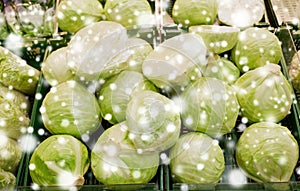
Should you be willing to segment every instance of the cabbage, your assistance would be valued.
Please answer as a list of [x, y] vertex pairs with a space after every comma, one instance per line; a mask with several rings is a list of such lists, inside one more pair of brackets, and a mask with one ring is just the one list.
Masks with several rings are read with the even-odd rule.
[[88, 91], [85, 87], [78, 83], [74, 81], [67, 81], [55, 87], [52, 87], [50, 91], [46, 95], [43, 101], [40, 109], [42, 117], [43, 122], [46, 128], [53, 134], [68, 134], [80, 138], [84, 135], [92, 133], [97, 130], [100, 124], [101, 120], [100, 108], [97, 101], [96, 96]]
[[121, 24], [125, 27], [127, 28], [131, 28], [135, 26], [143, 25], [147, 25], [152, 22], [153, 24], [152, 17], [152, 10], [150, 5], [147, 0], [106, 0], [106, 2], [104, 8], [105, 13], [106, 17], [107, 20], [117, 22]]
[[100, 106], [102, 117], [107, 120], [112, 124], [116, 124], [116, 123], [124, 121], [126, 117], [126, 111], [127, 105], [132, 95], [142, 90], [156, 90], [153, 84], [146, 79], [144, 77], [141, 73], [133, 71], [124, 71], [119, 74], [109, 79], [101, 87], [98, 97], [98, 101]]
[[175, 146], [171, 148], [169, 156], [171, 160], [170, 161], [170, 168], [172, 177], [175, 182], [186, 183], [197, 183], [201, 184], [216, 183], [220, 180], [225, 168], [225, 162], [223, 152], [218, 144], [218, 140], [214, 140], [210, 137], [202, 133], [198, 132], [190, 132], [190, 133], [182, 135], [175, 145]]
[[206, 67], [203, 72], [203, 76], [206, 77], [211, 77], [216, 78], [228, 83], [229, 84], [233, 84], [240, 76], [240, 72], [239, 70], [234, 63], [227, 59], [228, 58], [217, 56], [211, 56], [213, 57], [209, 57], [207, 66]]
[[68, 65], [67, 55], [68, 53], [68, 47], [63, 47], [54, 51], [46, 58], [41, 67], [41, 70], [46, 80], [51, 86], [55, 86], [66, 81], [71, 80], [75, 77], [73, 73]]
[[188, 29], [190, 33], [192, 33], [197, 34], [201, 36], [208, 50], [214, 53], [215, 54], [219, 54], [227, 51], [232, 49], [234, 47], [238, 40], [238, 35], [241, 29], [237, 28], [228, 26], [210, 25], [195, 25], [197, 26], [192, 26]]
[[0, 40], [2, 40], [6, 39], [8, 35], [8, 31], [6, 23], [4, 14], [1, 12], [0, 13]]
[[183, 124], [188, 128], [195, 131], [199, 131], [207, 134], [212, 137], [218, 137], [231, 132], [235, 125], [239, 112], [239, 105], [236, 96], [235, 90], [230, 86], [226, 83], [220, 80], [215, 78], [206, 77], [202, 77], [187, 87], [180, 96], [181, 104], [181, 115]]
[[22, 153], [21, 147], [18, 145], [17, 141], [5, 136], [5, 135], [0, 134], [0, 169], [2, 169], [9, 172], [14, 173], [16, 172], [17, 168], [19, 165], [21, 159]]
[[37, 184], [43, 186], [79, 186], [84, 184], [84, 175], [87, 171], [89, 166], [89, 158], [88, 151], [85, 145], [75, 138], [69, 135], [52, 135], [40, 143], [34, 151], [30, 159], [29, 164], [29, 171], [32, 181]]
[[206, 66], [207, 62], [207, 53], [205, 45], [202, 39], [199, 35], [187, 33], [188, 34], [181, 34], [172, 38], [168, 39], [156, 47], [146, 58], [142, 66], [143, 74], [158, 87], [166, 90], [173, 89], [177, 90], [188, 85], [194, 80], [201, 76], [202, 69]]
[[233, 62], [237, 65], [241, 72], [245, 72], [270, 63], [278, 64], [282, 56], [280, 40], [275, 35], [266, 29], [260, 28], [252, 27], [240, 32], [236, 46], [232, 49], [231, 54]]
[[128, 128], [126, 122], [122, 122], [115, 125], [105, 130], [103, 134], [101, 134], [93, 148], [91, 154], [91, 165], [92, 171], [95, 176], [97, 180], [104, 184], [140, 184], [149, 182], [155, 175], [157, 171], [159, 164], [159, 152], [139, 152], [135, 147], [130, 140], [128, 136], [129, 135]]
[[236, 156], [237, 164], [248, 177], [256, 181], [261, 182], [289, 182], [289, 181], [298, 161], [299, 153], [299, 147], [297, 142], [291, 133], [286, 127], [270, 122], [258, 122], [260, 123], [255, 123], [248, 127], [246, 129], [240, 137], [236, 146]]
[[237, 97], [241, 108], [241, 112], [243, 116], [248, 118], [249, 121], [254, 122], [268, 121], [273, 122], [278, 122], [283, 119], [289, 114], [293, 99], [292, 100], [293, 95], [291, 86], [283, 74], [282, 74], [280, 66], [276, 64], [269, 64], [245, 73], [236, 81], [234, 85], [236, 89], [237, 93]]
[[264, 1], [262, 0], [250, 0], [252, 1], [246, 0], [220, 0], [218, 3], [218, 10], [217, 12], [219, 21], [224, 24], [237, 27], [243, 28], [250, 27], [259, 22], [263, 17], [265, 13], [265, 8]]
[[70, 41], [68, 45], [69, 49], [68, 56], [67, 55], [68, 64], [75, 73], [76, 78], [82, 81], [89, 81], [98, 80], [103, 69], [114, 56], [119, 54], [122, 49], [126, 48], [126, 43], [128, 39], [126, 28], [119, 24], [115, 22], [107, 21], [102, 21], [95, 23], [91, 24], [83, 28], [76, 33]]
[[135, 93], [132, 97], [127, 106], [126, 115], [126, 119], [128, 127], [129, 132], [129, 136], [136, 148], [143, 150], [150, 151], [163, 151], [169, 148], [175, 144], [178, 139], [180, 132], [181, 127], [181, 123], [179, 109], [176, 105], [174, 101], [168, 98], [163, 95], [153, 91], [147, 90], [143, 90]]
[[215, 0], [176, 0], [173, 7], [172, 11], [172, 15], [175, 22], [175, 23], [179, 24], [183, 26], [188, 26], [204, 24], [212, 24], [214, 23], [217, 16], [217, 1]]
[[[300, 91], [300, 56], [300, 50], [297, 51], [292, 57], [292, 59], [289, 65], [288, 66], [288, 73], [291, 80], [292, 84], [296, 91]], [[300, 3], [299, 4], [300, 6]]]
[[39, 79], [40, 71], [27, 64], [25, 60], [21, 59], [21, 58], [5, 48], [0, 46], [0, 83], [1, 83], [6, 86], [11, 86], [15, 89], [25, 94], [32, 95], [34, 94], [36, 89], [37, 83]]
[[4, 188], [8, 189], [10, 191], [14, 190], [14, 186], [16, 185], [16, 178], [14, 174], [10, 172], [2, 170], [1, 168], [0, 170], [0, 190], [2, 190]]
[[88, 25], [99, 21], [103, 19], [104, 13], [103, 7], [101, 3], [97, 0], [87, 0], [83, 1], [73, 0], [62, 0], [57, 8], [57, 18], [58, 26], [61, 30], [66, 31], [70, 33], [75, 33], [81, 29]]
[[153, 50], [152, 46], [146, 41], [140, 38], [135, 38], [133, 37], [128, 39], [125, 43], [126, 45], [109, 60], [105, 65], [102, 71], [101, 72], [100, 78], [105, 79], [107, 79], [112, 76], [119, 73], [124, 70], [130, 70], [135, 71], [142, 72], [142, 66], [143, 62], [145, 59]]

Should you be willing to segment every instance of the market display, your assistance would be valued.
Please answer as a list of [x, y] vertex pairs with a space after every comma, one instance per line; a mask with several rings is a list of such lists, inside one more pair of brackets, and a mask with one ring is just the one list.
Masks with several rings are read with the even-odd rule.
[[[12, 12], [0, 14], [0, 40], [13, 34], [20, 38], [36, 37], [42, 34], [47, 45], [41, 49], [46, 51], [44, 59], [34, 59], [40, 66], [40, 70], [30, 66], [22, 56], [30, 47], [15, 54], [5, 41], [1, 41], [0, 58], [0, 187], [11, 185], [38, 190], [46, 187], [72, 190], [85, 189], [85, 185], [117, 190], [121, 189], [135, 190], [154, 185], [151, 189], [189, 190], [188, 186], [216, 185], [221, 182], [242, 186], [246, 183], [287, 183], [299, 177], [298, 110], [294, 90], [299, 91], [298, 80], [299, 57], [295, 55], [289, 66], [289, 77], [285, 71], [280, 40], [270, 28], [255, 26], [263, 19], [265, 9], [263, 0], [244, 1], [228, 0], [176, 0], [167, 12], [156, 13], [151, 6], [152, 1], [98, 0], [79, 1], [71, 0], [61, 0], [53, 13], [54, 3], [46, 2], [39, 4], [23, 4], [17, 9], [11, 4], [0, 5], [1, 9]], [[31, 150], [23, 149], [22, 135], [34, 137]], [[29, 18], [36, 18], [36, 14], [30, 15], [29, 11], [41, 11], [37, 23], [25, 22]], [[63, 39], [66, 43], [55, 46], [49, 45], [53, 39]], [[13, 18], [13, 13], [20, 13], [26, 14], [19, 18]], [[166, 16], [171, 20], [166, 26], [162, 25]]]

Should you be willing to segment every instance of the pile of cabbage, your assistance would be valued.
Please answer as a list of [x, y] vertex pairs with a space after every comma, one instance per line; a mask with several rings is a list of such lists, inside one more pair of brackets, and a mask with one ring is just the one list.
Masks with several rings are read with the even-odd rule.
[[[289, 115], [293, 100], [293, 92], [290, 84], [282, 73], [279, 63], [281, 56], [280, 42], [274, 34], [265, 29], [251, 27], [244, 30], [238, 30], [234, 27], [225, 30], [236, 35], [223, 35], [221, 26], [215, 26], [217, 30], [213, 39], [201, 35], [197, 28], [170, 38], [155, 47], [151, 46], [148, 42], [141, 38], [128, 36], [126, 28], [116, 21], [99, 21], [84, 27], [74, 34], [68, 45], [50, 53], [42, 65], [41, 69], [44, 78], [51, 87], [50, 91], [45, 95], [40, 108], [41, 117], [45, 128], [52, 134], [35, 149], [30, 159], [29, 170], [33, 182], [41, 186], [79, 186], [85, 184], [84, 178], [89, 168], [100, 184], [145, 184], [154, 179], [160, 163], [169, 164], [174, 182], [193, 183], [216, 183], [220, 181], [225, 171], [225, 158], [219, 141], [233, 131], [238, 131], [242, 136], [236, 146], [237, 152], [235, 157], [242, 172], [248, 177], [259, 182], [288, 182], [298, 159], [298, 144], [288, 128], [280, 125], [281, 121]], [[228, 42], [226, 47], [214, 48], [209, 46], [216, 37]], [[210, 25], [209, 31], [216, 29]], [[246, 130], [239, 127], [246, 126]]]
[[0, 187], [14, 186], [16, 182], [16, 175], [23, 151], [26, 146], [21, 144], [19, 141], [24, 136], [26, 136], [28, 126], [29, 128], [30, 115], [32, 107], [32, 99], [35, 93], [38, 80], [40, 76], [40, 72], [26, 63], [27, 62], [3, 47], [0, 47]]

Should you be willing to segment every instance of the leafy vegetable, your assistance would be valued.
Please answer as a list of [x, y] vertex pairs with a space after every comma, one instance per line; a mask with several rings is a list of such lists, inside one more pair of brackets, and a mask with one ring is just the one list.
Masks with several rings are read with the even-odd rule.
[[282, 55], [280, 42], [276, 35], [266, 29], [254, 27], [250, 27], [241, 32], [240, 32], [236, 46], [232, 49], [231, 54], [233, 62], [237, 65], [241, 72], [246, 72], [261, 66], [272, 63], [274, 64], [278, 64], [280, 60]]
[[103, 7], [101, 3], [97, 0], [87, 0], [83, 1], [71, 0], [62, 0], [57, 8], [57, 19], [58, 25], [61, 30], [66, 31], [70, 33], [75, 33], [81, 29], [91, 24], [99, 21], [103, 19], [104, 13]]
[[7, 49], [3, 47], [0, 46], [0, 83], [1, 83], [6, 86], [11, 86], [12, 88], [17, 90], [25, 94], [30, 95], [34, 95], [36, 90], [36, 88], [40, 73], [41, 72], [26, 63], [26, 61], [22, 59], [18, 56], [11, 52]]
[[126, 115], [126, 119], [128, 127], [130, 134], [129, 136], [136, 148], [148, 151], [163, 151], [169, 148], [175, 144], [178, 139], [180, 132], [181, 127], [181, 123], [179, 109], [176, 105], [174, 101], [168, 98], [163, 95], [153, 91], [146, 90], [137, 92], [133, 95], [127, 106]]
[[126, 111], [127, 105], [130, 100], [131, 96], [140, 91], [145, 90], [156, 90], [155, 86], [150, 82], [146, 79], [144, 77], [141, 73], [133, 71], [124, 71], [119, 74], [109, 79], [102, 85], [99, 92], [98, 101], [100, 106], [102, 117], [108, 121], [113, 124], [124, 121], [126, 118]]
[[14, 173], [16, 172], [18, 166], [21, 159], [22, 152], [21, 148], [16, 141], [4, 135], [0, 134], [0, 139], [1, 137], [0, 144], [0, 169], [2, 169], [9, 172]]
[[[292, 59], [289, 65], [288, 66], [288, 72], [292, 82], [292, 84], [296, 91], [300, 91], [300, 56], [300, 49], [299, 51], [295, 53], [292, 57]], [[300, 6], [300, 3], [299, 4]]]
[[89, 165], [88, 151], [84, 144], [75, 138], [69, 135], [52, 135], [39, 144], [38, 146], [34, 151], [30, 159], [29, 165], [30, 175], [34, 183], [44, 186], [79, 186], [84, 184], [84, 174], [87, 172]]
[[297, 163], [299, 155], [299, 147], [297, 142], [290, 132], [286, 127], [270, 122], [258, 122], [260, 123], [255, 123], [248, 127], [246, 129], [240, 137], [236, 146], [236, 157], [238, 165], [248, 177], [256, 181], [261, 182], [289, 182], [290, 178]]
[[238, 101], [236, 97], [236, 93], [234, 89], [226, 83], [222, 81], [215, 78], [206, 77], [202, 77], [190, 85], [185, 89], [180, 97], [182, 102], [181, 111], [181, 115], [183, 124], [188, 128], [192, 130], [199, 131], [207, 134], [213, 137], [218, 137], [231, 132], [235, 125], [239, 112], [239, 106]]
[[0, 171], [0, 187], [2, 191], [2, 188], [8, 189], [7, 188], [10, 190], [11, 189], [12, 191], [16, 183], [16, 178], [14, 174], [10, 172], [2, 170], [1, 168]]
[[148, 183], [155, 175], [157, 171], [159, 164], [159, 152], [149, 152], [147, 151], [139, 152], [132, 143], [128, 136], [129, 136], [128, 127], [124, 121], [111, 127], [105, 131], [100, 136], [92, 150], [91, 157], [91, 164], [92, 170], [95, 176], [101, 183], [106, 184], [135, 184]]
[[52, 87], [50, 91], [46, 95], [43, 101], [40, 109], [44, 125], [51, 133], [56, 134], [67, 134], [72, 135], [80, 139], [83, 135], [93, 133], [99, 126], [101, 121], [100, 110], [97, 100], [95, 95], [91, 93], [82, 85], [75, 81], [67, 81], [55, 87]]
[[291, 86], [283, 74], [282, 74], [280, 66], [276, 64], [269, 64], [247, 72], [244, 74], [236, 81], [234, 85], [237, 92], [237, 96], [239, 103], [241, 107], [241, 111], [243, 116], [248, 118], [249, 121], [254, 122], [268, 121], [271, 122], [278, 122], [287, 116], [290, 111], [293, 100], [292, 88]]
[[214, 23], [217, 16], [217, 1], [215, 0], [192, 0], [194, 1], [186, 0], [176, 0], [173, 7], [172, 11], [172, 15], [175, 22], [175, 23], [179, 24], [183, 26], [188, 26], [204, 24], [209, 25], [207, 24], [212, 24]]
[[217, 141], [202, 133], [198, 132], [190, 132], [190, 133], [182, 135], [175, 145], [170, 151], [170, 168], [172, 176], [175, 182], [186, 183], [196, 183], [200, 184], [217, 183], [220, 179], [225, 169], [225, 162], [223, 153]]

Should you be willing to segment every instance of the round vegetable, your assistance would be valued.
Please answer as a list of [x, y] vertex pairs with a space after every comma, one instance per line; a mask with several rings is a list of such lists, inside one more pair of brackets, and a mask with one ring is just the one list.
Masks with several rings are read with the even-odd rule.
[[219, 54], [232, 49], [234, 47], [238, 40], [238, 35], [240, 31], [240, 29], [235, 27], [226, 26], [214, 25], [195, 25], [197, 26], [193, 26], [189, 27], [189, 32], [192, 33], [197, 34], [201, 36], [208, 50], [216, 54]]
[[84, 86], [75, 81], [67, 81], [55, 87], [52, 87], [50, 91], [46, 95], [43, 101], [40, 109], [44, 125], [51, 133], [56, 134], [67, 134], [72, 135], [80, 139], [83, 135], [92, 133], [99, 127], [101, 120], [100, 108], [97, 101], [96, 96], [88, 91]]
[[216, 183], [220, 180], [225, 168], [225, 162], [223, 153], [219, 145], [217, 140], [214, 140], [210, 137], [202, 133], [198, 132], [191, 132], [180, 137], [175, 146], [171, 148], [170, 153], [170, 167], [172, 176], [175, 182], [186, 183], [199, 183], [201, 184]]
[[236, 148], [236, 156], [237, 164], [248, 177], [256, 181], [261, 182], [289, 182], [290, 178], [297, 163], [299, 154], [299, 148], [297, 142], [290, 132], [286, 127], [270, 122], [260, 122], [251, 125], [245, 130], [239, 139]]
[[75, 33], [89, 24], [97, 22], [103, 19], [104, 13], [103, 7], [101, 3], [97, 0], [87, 0], [83, 1], [71, 0], [62, 0], [57, 8], [57, 20], [59, 28], [64, 31], [71, 33]]
[[14, 186], [16, 185], [16, 178], [14, 174], [10, 172], [2, 170], [1, 168], [0, 171], [0, 186], [1, 190], [5, 191], [4, 190], [3, 188], [5, 188], [9, 190], [14, 190]]
[[119, 74], [109, 79], [101, 86], [98, 97], [98, 101], [100, 106], [102, 117], [108, 121], [112, 124], [116, 124], [116, 123], [124, 121], [126, 118], [126, 111], [127, 105], [130, 100], [131, 96], [136, 93], [143, 90], [151, 90], [156, 91], [155, 86], [151, 82], [144, 78], [144, 77], [141, 73], [133, 71], [124, 71]]
[[226, 83], [220, 80], [215, 78], [205, 77], [201, 77], [185, 89], [181, 96], [181, 115], [183, 124], [188, 128], [192, 130], [199, 131], [207, 134], [212, 137], [218, 137], [231, 132], [235, 125], [239, 112], [239, 105], [236, 96], [235, 90], [230, 86]]
[[217, 1], [215, 0], [176, 0], [173, 7], [172, 11], [172, 15], [175, 22], [175, 23], [179, 24], [183, 26], [188, 26], [204, 24], [213, 24], [215, 21], [217, 14]]
[[68, 53], [68, 47], [62, 47], [52, 52], [46, 59], [43, 63], [41, 67], [41, 70], [46, 80], [51, 86], [55, 86], [63, 82], [74, 79], [74, 71], [73, 73], [68, 65], [67, 55]]
[[180, 134], [181, 127], [181, 123], [179, 110], [173, 101], [163, 95], [153, 91], [146, 90], [137, 92], [133, 95], [127, 106], [126, 115], [126, 119], [129, 130], [129, 136], [136, 148], [148, 151], [163, 151], [169, 148], [175, 144]]
[[89, 165], [88, 151], [84, 144], [72, 136], [68, 135], [52, 135], [42, 142], [38, 146], [34, 151], [30, 159], [29, 165], [29, 169], [30, 175], [34, 183], [44, 186], [79, 186], [84, 184], [84, 175], [88, 169]]
[[104, 184], [137, 184], [148, 183], [155, 175], [157, 171], [159, 164], [159, 152], [141, 152], [135, 148], [128, 136], [129, 135], [128, 128], [126, 122], [122, 122], [111, 127], [106, 130], [101, 134], [92, 151], [91, 156], [91, 164], [92, 170], [97, 180]]
[[245, 73], [236, 81], [234, 85], [236, 89], [237, 95], [238, 100], [241, 107], [241, 112], [243, 116], [248, 118], [249, 121], [254, 122], [268, 121], [273, 122], [278, 122], [287, 116], [290, 110], [293, 101], [292, 96], [293, 98], [292, 88], [291, 86], [283, 74], [282, 74], [280, 66], [276, 64], [269, 64]]
[[22, 153], [21, 147], [18, 144], [15, 140], [9, 138], [4, 135], [0, 134], [0, 169], [2, 169], [9, 172], [14, 173], [19, 165], [21, 159]]
[[282, 55], [281, 51], [281, 47], [279, 39], [272, 33], [266, 29], [251, 27], [239, 33], [238, 41], [235, 47], [231, 50], [232, 58], [233, 62], [237, 65], [241, 72], [245, 72], [270, 63], [278, 64], [280, 60]]
[[217, 12], [220, 22], [225, 24], [242, 28], [250, 27], [257, 23], [262, 19], [265, 12], [264, 0], [250, 0], [252, 1], [246, 0], [221, 0], [219, 1], [218, 2], [218, 10]]
[[196, 79], [201, 76], [202, 69], [206, 66], [207, 62], [207, 50], [205, 44], [200, 36], [195, 34], [188, 33], [186, 34], [181, 34], [166, 40], [155, 48], [155, 50], [148, 55], [145, 60], [142, 67], [143, 74], [158, 87], [167, 91], [170, 90], [180, 90], [181, 88], [186, 86]]
[[146, 25], [150, 23], [153, 23], [152, 18], [152, 10], [150, 5], [147, 0], [129, 0], [131, 1], [125, 0], [106, 0], [104, 8], [105, 13], [106, 17], [107, 20], [117, 22], [121, 24], [125, 27], [127, 28], [131, 28], [135, 26], [144, 25]]
[[[299, 51], [294, 54], [290, 63], [288, 66], [288, 72], [292, 82], [292, 84], [296, 91], [300, 91], [300, 50], [297, 50]], [[300, 6], [300, 3], [299, 4]]]
[[206, 77], [211, 77], [216, 78], [225, 82], [229, 84], [233, 84], [240, 76], [240, 72], [239, 70], [234, 63], [227, 59], [228, 58], [217, 56], [212, 56], [214, 57], [209, 57], [207, 66], [203, 72], [203, 76]]

